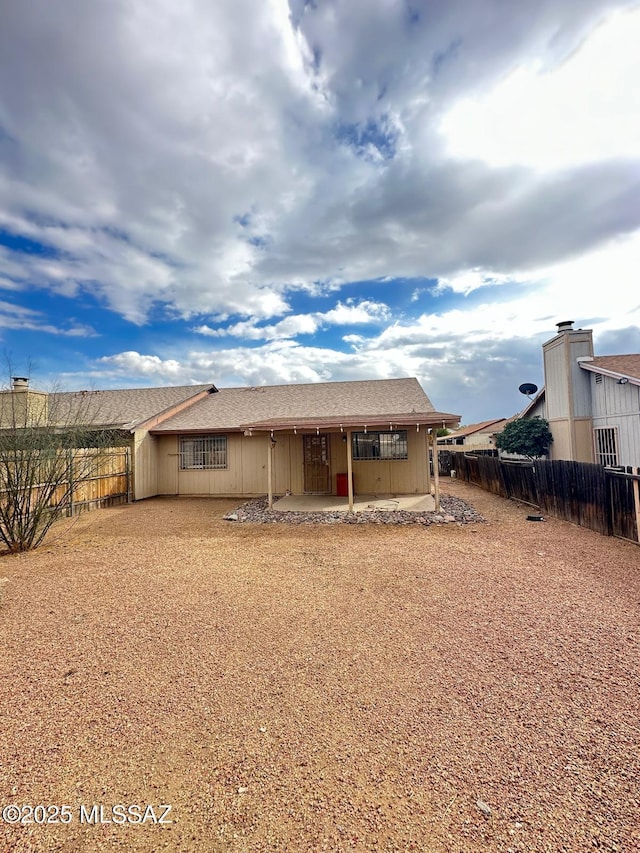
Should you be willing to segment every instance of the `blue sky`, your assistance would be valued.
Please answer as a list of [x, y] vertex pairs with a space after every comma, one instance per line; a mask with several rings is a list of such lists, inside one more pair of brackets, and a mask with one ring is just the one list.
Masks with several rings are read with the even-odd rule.
[[541, 384], [541, 345], [564, 319], [593, 329], [597, 354], [640, 351], [640, 3], [617, 0], [550, 0], [505, 4], [499, 0], [412, 0], [188, 0], [115, 0], [24, 0], [3, 7], [0, 35], [0, 343], [17, 374], [31, 372], [33, 384], [77, 389], [213, 382], [219, 386], [417, 376], [438, 409], [461, 414], [465, 423], [513, 414], [527, 402], [516, 390], [525, 381]]

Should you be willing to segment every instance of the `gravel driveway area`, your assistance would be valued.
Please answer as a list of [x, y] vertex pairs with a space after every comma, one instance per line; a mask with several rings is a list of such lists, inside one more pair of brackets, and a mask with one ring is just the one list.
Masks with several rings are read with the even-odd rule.
[[447, 492], [472, 504], [487, 523], [314, 525], [234, 523], [222, 519], [238, 502], [208, 499], [155, 499], [62, 522], [39, 552], [0, 559], [0, 677], [0, 806], [10, 806], [0, 824], [0, 851], [82, 851], [426, 851], [458, 853], [485, 851], [636, 851], [640, 849], [639, 615], [640, 611], [640, 547], [555, 520], [527, 522], [531, 510], [457, 482], [444, 484]]

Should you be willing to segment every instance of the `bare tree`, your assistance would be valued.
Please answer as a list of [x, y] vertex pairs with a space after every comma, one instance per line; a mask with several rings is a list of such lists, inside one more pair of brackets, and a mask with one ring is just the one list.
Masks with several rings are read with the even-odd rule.
[[26, 551], [37, 547], [43, 540], [52, 525], [70, 506], [74, 493], [81, 485], [94, 476], [100, 464], [101, 453], [114, 443], [114, 431], [100, 426], [97, 392], [62, 392], [57, 389], [49, 393], [32, 390], [26, 377], [14, 377], [10, 388], [0, 392], [0, 539], [10, 552]]

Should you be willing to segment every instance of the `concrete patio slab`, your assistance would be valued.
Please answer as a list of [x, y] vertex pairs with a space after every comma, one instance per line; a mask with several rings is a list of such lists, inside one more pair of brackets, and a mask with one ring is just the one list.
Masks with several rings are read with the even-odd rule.
[[[354, 512], [373, 511], [384, 511], [433, 512], [435, 508], [435, 501], [432, 495], [421, 494], [417, 495], [391, 495], [387, 496], [373, 495], [354, 495]], [[273, 509], [278, 511], [291, 512], [348, 512], [348, 498], [329, 495], [290, 495], [281, 498], [273, 503]]]

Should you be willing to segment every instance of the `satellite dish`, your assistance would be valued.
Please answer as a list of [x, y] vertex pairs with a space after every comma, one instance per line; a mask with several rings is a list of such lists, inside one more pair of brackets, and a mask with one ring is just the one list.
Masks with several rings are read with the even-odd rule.
[[519, 386], [519, 391], [523, 394], [529, 397], [537, 392], [538, 388], [535, 384], [531, 383], [524, 383]]

